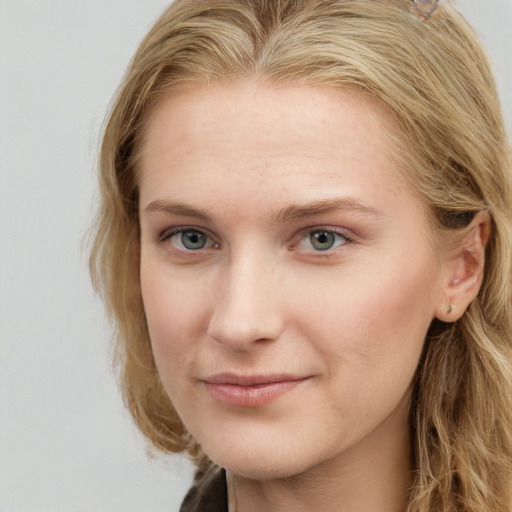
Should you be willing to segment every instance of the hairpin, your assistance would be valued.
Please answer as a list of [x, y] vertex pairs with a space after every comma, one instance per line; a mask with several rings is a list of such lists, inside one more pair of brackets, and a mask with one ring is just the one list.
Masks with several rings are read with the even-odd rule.
[[411, 0], [412, 7], [417, 14], [426, 20], [430, 19], [436, 15], [441, 9], [446, 0]]

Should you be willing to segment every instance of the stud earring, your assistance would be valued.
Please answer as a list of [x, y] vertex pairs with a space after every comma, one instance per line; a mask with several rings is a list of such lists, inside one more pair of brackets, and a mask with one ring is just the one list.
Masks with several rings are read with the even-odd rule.
[[411, 0], [412, 7], [417, 14], [426, 20], [430, 19], [436, 15], [441, 9], [446, 0]]
[[448, 313], [446, 314], [451, 314], [453, 310], [453, 308], [452, 304], [448, 304], [446, 312]]

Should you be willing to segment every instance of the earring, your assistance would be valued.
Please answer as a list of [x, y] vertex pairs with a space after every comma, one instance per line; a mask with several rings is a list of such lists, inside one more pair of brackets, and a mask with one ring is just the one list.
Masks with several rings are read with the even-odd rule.
[[451, 314], [453, 310], [453, 308], [452, 304], [448, 304], [446, 312], [448, 313], [446, 314]]
[[436, 15], [440, 11], [442, 6], [445, 2], [445, 0], [410, 0], [413, 8], [417, 14], [426, 20], [430, 19]]

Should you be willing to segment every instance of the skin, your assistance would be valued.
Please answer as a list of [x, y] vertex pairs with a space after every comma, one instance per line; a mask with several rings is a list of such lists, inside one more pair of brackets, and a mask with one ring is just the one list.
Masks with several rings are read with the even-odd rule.
[[[239, 511], [402, 511], [410, 481], [411, 459], [408, 414], [412, 383], [429, 325], [436, 316], [446, 321], [455, 320], [478, 288], [485, 219], [472, 225], [473, 252], [464, 254], [456, 247], [442, 253], [433, 246], [425, 203], [410, 189], [390, 149], [387, 136], [394, 126], [381, 106], [354, 91], [336, 92], [312, 86], [279, 86], [248, 80], [192, 88], [166, 97], [151, 113], [141, 151], [140, 200], [141, 254], [141, 289], [156, 363], [163, 384], [186, 427], [214, 462], [228, 470], [230, 506]], [[292, 388], [264, 403], [229, 404], [212, 391], [211, 379], [226, 372], [242, 377], [283, 375], [292, 380]], [[478, 254], [477, 265], [465, 265], [469, 254]]]

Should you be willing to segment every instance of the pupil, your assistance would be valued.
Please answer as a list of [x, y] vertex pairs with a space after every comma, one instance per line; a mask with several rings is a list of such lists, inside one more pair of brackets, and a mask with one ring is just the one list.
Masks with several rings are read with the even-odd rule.
[[327, 250], [333, 247], [335, 240], [334, 234], [325, 231], [316, 232], [312, 233], [311, 238], [312, 245], [318, 250]]
[[206, 237], [200, 233], [194, 232], [185, 232], [182, 236], [182, 242], [185, 247], [189, 249], [200, 249], [204, 247], [206, 243]]

